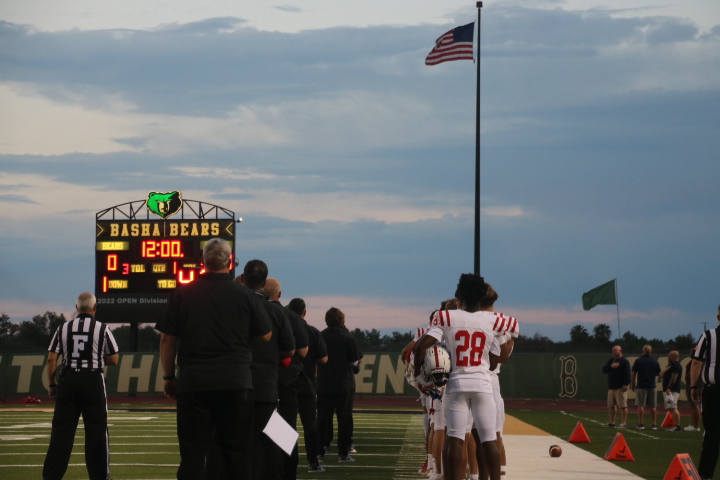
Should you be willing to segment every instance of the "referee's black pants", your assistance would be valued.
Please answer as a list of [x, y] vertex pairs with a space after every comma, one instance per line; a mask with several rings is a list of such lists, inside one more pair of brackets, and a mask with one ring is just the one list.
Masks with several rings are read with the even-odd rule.
[[107, 428], [107, 404], [104, 378], [102, 371], [89, 371], [77, 372], [73, 370], [66, 370], [61, 376], [57, 389], [57, 394], [52, 424], [51, 438], [43, 469], [43, 480], [61, 480], [66, 473], [74, 443], [74, 439], [80, 415], [83, 417], [85, 436], [85, 462], [90, 480], [106, 480], [109, 475], [109, 440]]
[[703, 424], [705, 429], [700, 460], [698, 467], [698, 472], [702, 478], [713, 478], [720, 453], [720, 385], [708, 385], [703, 388], [702, 395], [702, 414]]
[[177, 414], [178, 436], [181, 459], [177, 474], [178, 480], [199, 480], [205, 478], [205, 463], [209, 448], [213, 427], [216, 429], [219, 446], [228, 478], [235, 480], [246, 480], [251, 478], [251, 453], [253, 413], [253, 406], [246, 389], [181, 392], [177, 393]]

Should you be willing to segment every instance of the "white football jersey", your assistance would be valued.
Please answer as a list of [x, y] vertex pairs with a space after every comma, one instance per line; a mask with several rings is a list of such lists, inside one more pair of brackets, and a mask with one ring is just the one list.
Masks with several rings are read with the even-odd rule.
[[414, 336], [413, 341], [417, 342], [422, 336], [426, 334], [429, 329], [429, 327], [424, 327], [422, 326], [417, 328], [414, 332]]
[[447, 393], [460, 392], [483, 392], [492, 393], [489, 353], [499, 354], [499, 342], [496, 337], [507, 334], [511, 335], [519, 333], [518, 321], [513, 318], [500, 313], [479, 311], [470, 313], [462, 310], [452, 310], [448, 311], [437, 311], [431, 323], [432, 328], [426, 333], [439, 341], [444, 341], [447, 349], [450, 353], [453, 365], [447, 386]]

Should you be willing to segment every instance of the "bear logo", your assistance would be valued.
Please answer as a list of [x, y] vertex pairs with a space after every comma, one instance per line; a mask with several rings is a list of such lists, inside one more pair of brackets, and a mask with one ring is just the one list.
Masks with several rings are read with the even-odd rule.
[[149, 192], [146, 204], [148, 209], [154, 214], [159, 216], [164, 219], [177, 213], [182, 208], [182, 198], [181, 193], [177, 191], [163, 193], [153, 192]]

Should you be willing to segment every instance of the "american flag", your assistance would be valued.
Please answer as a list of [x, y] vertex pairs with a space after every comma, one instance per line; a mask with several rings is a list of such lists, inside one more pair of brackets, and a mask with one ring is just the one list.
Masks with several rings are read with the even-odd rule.
[[436, 40], [436, 45], [426, 58], [425, 65], [436, 65], [447, 61], [462, 60], [473, 60], [473, 45], [474, 21], [470, 24], [454, 28], [443, 35]]

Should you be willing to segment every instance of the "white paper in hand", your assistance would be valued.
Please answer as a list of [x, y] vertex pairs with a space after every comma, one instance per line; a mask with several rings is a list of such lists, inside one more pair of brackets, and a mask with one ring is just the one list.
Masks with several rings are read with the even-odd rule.
[[263, 431], [273, 442], [289, 455], [291, 454], [299, 436], [299, 435], [275, 410], [269, 420]]

